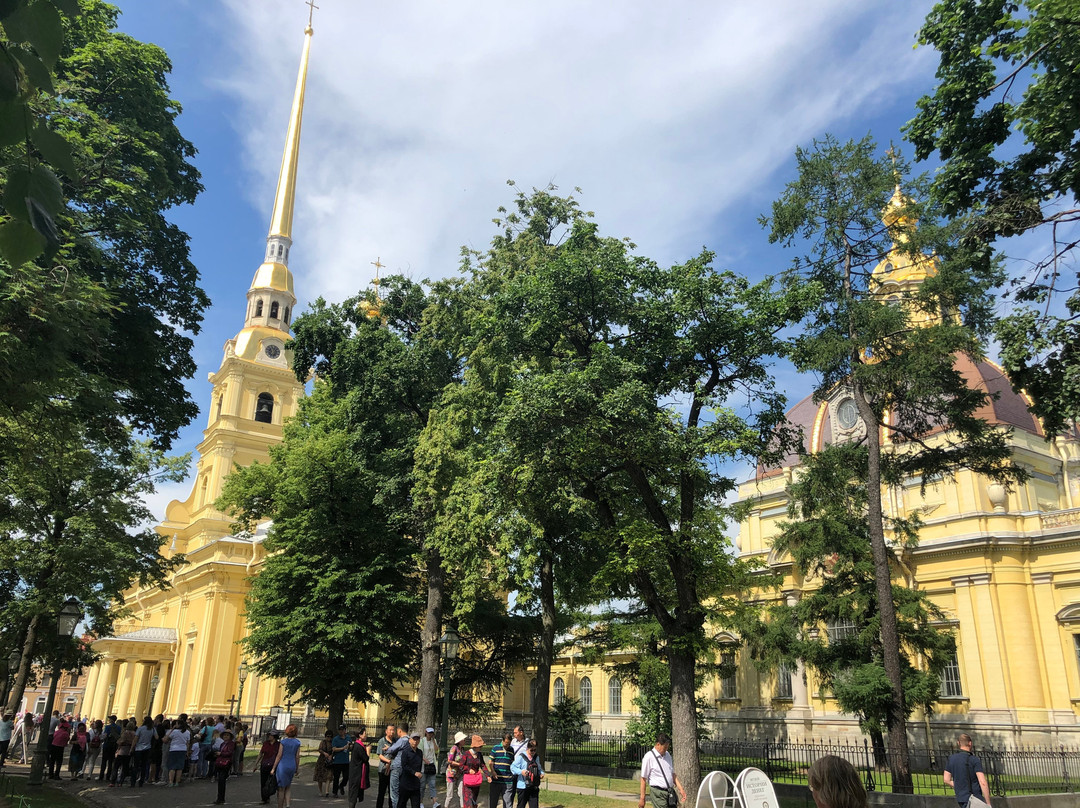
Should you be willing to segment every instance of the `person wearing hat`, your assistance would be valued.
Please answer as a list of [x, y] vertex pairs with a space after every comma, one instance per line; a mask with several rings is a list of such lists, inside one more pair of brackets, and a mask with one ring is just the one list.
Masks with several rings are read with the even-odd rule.
[[435, 731], [433, 727], [426, 727], [425, 737], [420, 740], [420, 747], [423, 757], [423, 774], [420, 800], [422, 806], [427, 798], [429, 791], [432, 801], [431, 808], [438, 808], [436, 788], [438, 759], [440, 751], [438, 744], [435, 738]]
[[234, 757], [236, 748], [233, 731], [226, 727], [218, 734], [222, 741], [215, 760], [215, 770], [218, 791], [217, 798], [214, 804], [220, 805], [225, 803], [226, 784], [232, 771]]
[[347, 789], [349, 776], [348, 772], [349, 766], [349, 752], [352, 741], [347, 735], [347, 728], [345, 724], [340, 724], [337, 734], [332, 740], [332, 747], [333, 751], [331, 765], [333, 776], [333, 796], [345, 796]]
[[478, 734], [473, 734], [471, 738], [470, 747], [464, 752], [462, 762], [462, 784], [463, 808], [478, 808], [481, 787], [484, 782], [492, 783], [491, 773], [484, 760], [482, 752], [485, 740]]
[[411, 733], [407, 740], [407, 744], [398, 754], [396, 759], [399, 763], [400, 769], [397, 808], [420, 808], [421, 783], [423, 778], [423, 756], [419, 748], [421, 734], [418, 730]]
[[[271, 771], [278, 752], [280, 735], [276, 729], [267, 733], [266, 739], [261, 747], [255, 763], [260, 775], [260, 791], [263, 805], [267, 803], [271, 794], [276, 791], [276, 781], [271, 775]], [[274, 788], [269, 787], [270, 782], [274, 782]]]
[[468, 738], [466, 733], [459, 731], [454, 735], [454, 744], [448, 752], [446, 775], [446, 785], [445, 808], [463, 808], [463, 789], [461, 768], [464, 755], [465, 743]]

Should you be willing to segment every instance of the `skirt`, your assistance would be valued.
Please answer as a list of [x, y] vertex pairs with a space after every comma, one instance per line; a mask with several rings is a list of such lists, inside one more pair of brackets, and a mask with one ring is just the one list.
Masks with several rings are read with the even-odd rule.
[[167, 761], [167, 767], [169, 771], [182, 771], [188, 754], [183, 750], [178, 751], [169, 751]]

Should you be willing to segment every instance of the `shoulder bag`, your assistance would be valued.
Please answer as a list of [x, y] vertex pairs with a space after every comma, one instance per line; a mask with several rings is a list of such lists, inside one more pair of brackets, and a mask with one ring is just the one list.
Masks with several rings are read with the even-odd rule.
[[661, 757], [653, 750], [653, 754], [657, 761], [662, 774], [667, 785], [667, 791], [666, 804], [671, 808], [676, 808], [679, 802], [678, 797], [672, 784], [668, 777], [665, 769], [663, 769]]

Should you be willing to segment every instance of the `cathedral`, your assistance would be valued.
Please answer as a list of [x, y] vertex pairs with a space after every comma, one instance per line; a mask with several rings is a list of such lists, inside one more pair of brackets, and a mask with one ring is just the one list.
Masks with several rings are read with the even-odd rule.
[[[990, 362], [962, 360], [960, 369], [971, 384], [996, 396], [981, 414], [990, 422], [1011, 428], [1014, 457], [1030, 472], [1030, 480], [1010, 491], [968, 471], [923, 487], [921, 479], [883, 493], [888, 514], [921, 513], [924, 524], [919, 545], [901, 557], [904, 585], [924, 590], [948, 616], [957, 640], [957, 654], [945, 672], [940, 698], [932, 715], [914, 715], [909, 725], [916, 743], [935, 743], [961, 727], [1012, 742], [1080, 742], [1080, 435], [1075, 431], [1048, 440], [1023, 394], [1015, 393], [1000, 368]], [[269, 715], [290, 708], [291, 698], [278, 681], [249, 673], [240, 641], [246, 632], [244, 605], [249, 579], [264, 560], [265, 525], [252, 538], [232, 535], [230, 518], [212, 506], [232, 468], [265, 460], [305, 391], [292, 372], [287, 344], [296, 301], [289, 263], [305, 85], [313, 30], [308, 22], [263, 262], [252, 279], [243, 326], [226, 344], [220, 368], [212, 374], [208, 416], [192, 490], [187, 500], [171, 502], [159, 529], [167, 556], [182, 553], [188, 562], [172, 576], [169, 589], [135, 588], [125, 595], [131, 616], [117, 623], [115, 635], [93, 643], [101, 659], [90, 671], [80, 712], [85, 715], [207, 714]], [[730, 638], [737, 674], [705, 683], [699, 695], [708, 706], [706, 718], [727, 737], [851, 737], [861, 734], [856, 719], [845, 714], [802, 666], [765, 675], [741, 655], [736, 637]], [[741, 500], [753, 506], [739, 528], [738, 549], [743, 556], [759, 558], [784, 576], [783, 596], [792, 603], [813, 586], [772, 550], [772, 540], [787, 515], [787, 485], [798, 471], [798, 456], [791, 456], [775, 469], [762, 469], [738, 488]], [[578, 697], [593, 731], [619, 731], [634, 712], [634, 691], [601, 663], [586, 662], [580, 649], [571, 648], [552, 667], [550, 702]], [[803, 429], [808, 450], [853, 437], [861, 427], [852, 402], [841, 390], [824, 402], [805, 397], [788, 412], [790, 421]], [[882, 289], [902, 296], [931, 270], [896, 253], [881, 263], [875, 275]], [[503, 695], [503, 719], [530, 721], [533, 704], [532, 671], [523, 668]], [[382, 717], [379, 705], [353, 706], [350, 714], [373, 725]]]

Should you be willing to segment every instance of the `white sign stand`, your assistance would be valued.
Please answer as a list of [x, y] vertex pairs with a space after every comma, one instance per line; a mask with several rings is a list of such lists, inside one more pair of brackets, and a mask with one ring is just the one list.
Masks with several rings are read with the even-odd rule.
[[[699, 787], [694, 808], [737, 808], [740, 802], [735, 783], [727, 773], [722, 771], [712, 771], [704, 779]], [[704, 795], [706, 802], [701, 801]]]
[[742, 808], [779, 808], [779, 802], [772, 783], [765, 773], [755, 767], [749, 767], [741, 772], [735, 782], [735, 788], [741, 804]]

